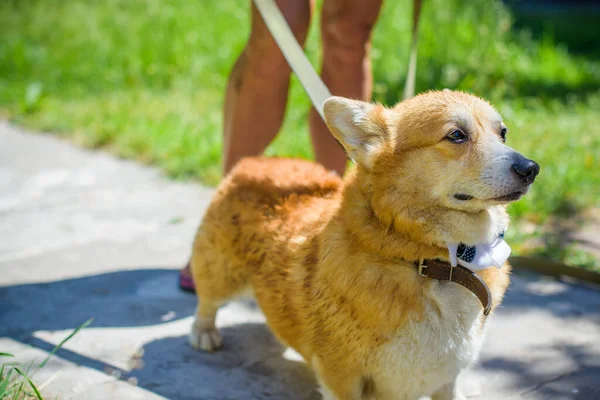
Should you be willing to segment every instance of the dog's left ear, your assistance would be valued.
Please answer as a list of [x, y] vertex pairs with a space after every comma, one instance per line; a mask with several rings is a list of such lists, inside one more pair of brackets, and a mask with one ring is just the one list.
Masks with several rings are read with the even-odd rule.
[[387, 129], [385, 118], [385, 108], [381, 105], [333, 96], [326, 100], [324, 104], [324, 112], [326, 124], [335, 137], [343, 146], [351, 159], [369, 168], [371, 167], [374, 157], [386, 141]]

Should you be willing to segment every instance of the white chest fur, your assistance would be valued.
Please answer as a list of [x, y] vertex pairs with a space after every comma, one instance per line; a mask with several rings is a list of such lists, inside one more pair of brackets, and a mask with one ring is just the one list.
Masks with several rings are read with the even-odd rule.
[[374, 378], [379, 393], [385, 398], [402, 398], [403, 393], [408, 400], [430, 395], [444, 385], [454, 381], [459, 372], [477, 360], [484, 336], [484, 324], [482, 324], [482, 308], [478, 299], [470, 291], [455, 283], [449, 282], [435, 282], [432, 295], [436, 302], [426, 306], [424, 320], [411, 322], [404, 327], [393, 341], [379, 351], [375, 359], [377, 365], [373, 366], [376, 371]]

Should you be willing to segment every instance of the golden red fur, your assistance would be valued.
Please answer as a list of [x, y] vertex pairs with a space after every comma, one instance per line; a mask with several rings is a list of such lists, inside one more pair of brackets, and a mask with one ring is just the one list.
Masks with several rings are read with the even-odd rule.
[[[222, 343], [213, 323], [219, 306], [249, 289], [255, 296], [274, 334], [284, 343], [298, 351], [315, 370], [327, 398], [348, 399], [371, 398], [415, 398], [427, 394], [442, 399], [462, 398], [453, 384], [459, 371], [475, 360], [480, 346], [485, 322], [477, 297], [456, 283], [435, 281], [418, 275], [413, 262], [424, 259], [448, 259], [447, 242], [473, 244], [491, 240], [507, 227], [507, 217], [501, 197], [509, 190], [517, 190], [518, 182], [510, 176], [510, 168], [496, 172], [510, 148], [500, 143], [498, 131], [503, 126], [499, 116], [488, 103], [467, 94], [444, 91], [420, 95], [391, 109], [342, 98], [332, 98], [324, 105], [328, 126], [358, 166], [342, 180], [314, 163], [298, 160], [251, 158], [242, 160], [220, 185], [199, 228], [193, 248], [192, 271], [199, 299], [198, 315], [189, 339], [194, 346], [213, 351]], [[491, 268], [478, 272], [491, 289], [494, 309], [501, 301], [508, 284], [509, 265], [501, 269]], [[456, 144], [445, 139], [453, 128], [468, 131], [469, 143]], [[455, 193], [470, 195], [471, 201], [458, 201]]]

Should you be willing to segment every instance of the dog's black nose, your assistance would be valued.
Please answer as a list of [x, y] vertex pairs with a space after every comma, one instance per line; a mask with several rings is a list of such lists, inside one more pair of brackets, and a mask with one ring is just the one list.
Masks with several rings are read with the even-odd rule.
[[539, 165], [535, 162], [524, 157], [520, 156], [513, 162], [512, 167], [513, 171], [526, 183], [531, 183], [534, 181], [540, 170]]

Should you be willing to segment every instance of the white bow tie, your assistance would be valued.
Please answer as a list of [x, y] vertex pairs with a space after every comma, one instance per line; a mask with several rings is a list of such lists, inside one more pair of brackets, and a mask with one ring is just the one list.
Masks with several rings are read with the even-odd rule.
[[467, 246], [463, 244], [448, 244], [450, 262], [452, 266], [460, 265], [474, 271], [486, 269], [495, 266], [500, 269], [507, 260], [511, 253], [511, 249], [507, 243], [503, 240], [504, 234], [501, 234], [495, 241], [490, 244], [486, 243], [480, 244], [473, 246]]

